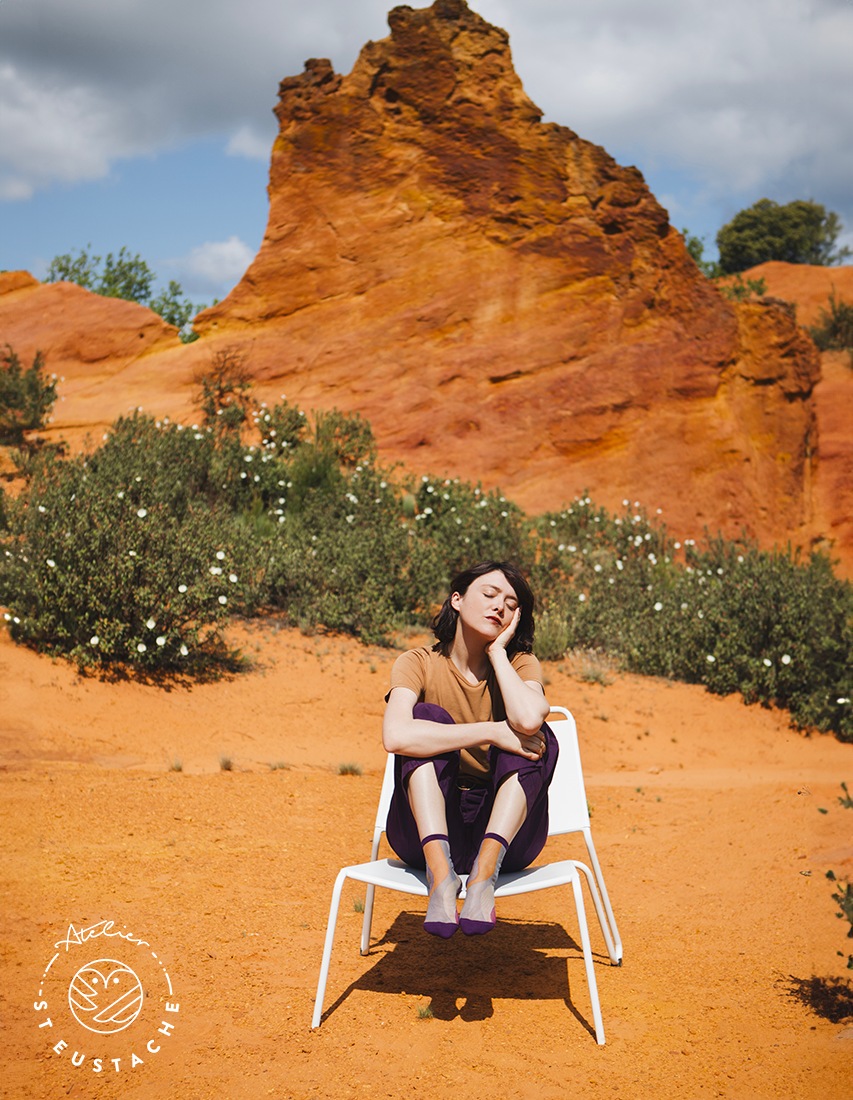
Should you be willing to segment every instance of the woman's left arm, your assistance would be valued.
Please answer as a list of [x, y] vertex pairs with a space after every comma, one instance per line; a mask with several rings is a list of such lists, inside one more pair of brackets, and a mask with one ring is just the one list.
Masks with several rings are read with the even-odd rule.
[[520, 610], [517, 609], [510, 624], [487, 648], [487, 654], [494, 670], [504, 703], [508, 723], [519, 732], [530, 735], [539, 730], [550, 712], [541, 684], [535, 681], [523, 681], [512, 666], [506, 648], [514, 634], [520, 619]]

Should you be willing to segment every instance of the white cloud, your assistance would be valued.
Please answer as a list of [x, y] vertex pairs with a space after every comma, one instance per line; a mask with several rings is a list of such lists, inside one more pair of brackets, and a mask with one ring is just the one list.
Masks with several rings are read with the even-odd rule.
[[258, 133], [248, 125], [243, 125], [230, 138], [226, 147], [226, 153], [231, 156], [242, 156], [250, 159], [269, 160], [271, 147], [271, 137]]
[[[853, 2], [836, 0], [595, 0], [471, 0], [471, 8], [509, 31], [516, 68], [533, 100], [553, 119], [640, 167], [665, 166], [691, 175], [705, 194], [720, 201], [734, 192], [776, 198], [815, 197], [852, 223], [853, 117], [849, 60], [853, 43]], [[363, 42], [387, 35], [386, 13], [395, 0], [241, 0], [210, 0], [203, 5], [151, 0], [1, 0], [0, 5], [0, 95], [4, 104], [0, 144], [0, 196], [22, 198], [54, 183], [99, 178], [118, 159], [217, 134], [231, 156], [266, 158], [274, 129], [270, 113], [280, 78], [300, 72], [307, 56], [329, 56], [338, 72], [349, 70]]]
[[192, 249], [188, 256], [173, 262], [177, 268], [184, 269], [212, 285], [226, 284], [230, 286], [236, 283], [242, 276], [254, 257], [254, 252], [242, 241], [235, 234], [226, 240], [219, 242], [207, 242]]

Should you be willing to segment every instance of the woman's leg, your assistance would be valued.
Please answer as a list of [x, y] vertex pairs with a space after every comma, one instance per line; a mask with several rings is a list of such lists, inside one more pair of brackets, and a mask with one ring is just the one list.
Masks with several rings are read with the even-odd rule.
[[511, 773], [497, 791], [488, 822], [486, 833], [468, 879], [467, 892], [460, 919], [460, 927], [467, 935], [482, 934], [491, 931], [496, 922], [494, 891], [504, 855], [527, 817], [527, 798], [516, 773]]
[[531, 763], [511, 754], [494, 752], [490, 760], [497, 789], [483, 839], [469, 877], [466, 897], [460, 917], [460, 925], [466, 934], [481, 934], [492, 930], [495, 924], [494, 890], [500, 870], [509, 849], [508, 868], [517, 870], [529, 865], [541, 850], [547, 838], [548, 824], [548, 791], [559, 750], [553, 734], [546, 725], [546, 752], [540, 761]]
[[447, 939], [455, 932], [459, 922], [456, 900], [461, 890], [461, 881], [454, 868], [451, 856], [446, 817], [446, 805], [434, 767], [422, 766], [410, 773], [408, 787], [409, 804], [416, 822], [426, 864], [429, 893], [429, 903], [424, 925], [426, 931]]

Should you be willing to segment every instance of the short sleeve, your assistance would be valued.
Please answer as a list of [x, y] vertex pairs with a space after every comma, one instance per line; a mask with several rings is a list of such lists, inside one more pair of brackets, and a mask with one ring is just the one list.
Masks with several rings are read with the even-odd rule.
[[423, 699], [425, 684], [425, 652], [420, 649], [404, 652], [397, 658], [392, 667], [389, 692], [385, 697], [386, 703], [391, 690], [397, 687], [404, 687], [412, 691], [417, 695], [419, 700]]
[[543, 685], [543, 680], [541, 666], [538, 660], [533, 654], [521, 653], [519, 652], [514, 655], [511, 660], [512, 667], [523, 681], [528, 682], [532, 681]]

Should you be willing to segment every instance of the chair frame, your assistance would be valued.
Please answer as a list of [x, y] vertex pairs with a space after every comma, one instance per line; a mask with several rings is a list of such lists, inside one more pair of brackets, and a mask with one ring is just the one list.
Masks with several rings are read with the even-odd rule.
[[[495, 893], [496, 899], [563, 885], [571, 885], [578, 921], [597, 1044], [604, 1045], [605, 1038], [580, 878], [585, 877], [612, 965], [622, 966], [622, 945], [600, 864], [592, 839], [575, 722], [570, 710], [552, 705], [550, 713], [562, 715], [565, 720], [550, 724], [561, 749], [551, 789], [562, 797], [550, 806], [549, 836], [578, 832], [583, 834], [592, 871], [585, 863], [572, 859], [500, 874]], [[368, 954], [376, 886], [421, 897], [428, 897], [426, 872], [409, 866], [396, 859], [377, 859], [378, 851], [394, 787], [394, 756], [389, 754], [376, 816], [370, 862], [340, 869], [334, 885], [311, 1027], [316, 1029], [320, 1024], [342, 889], [347, 878], [367, 884], [360, 950], [362, 955]], [[462, 898], [466, 894], [467, 876], [463, 876]]]

